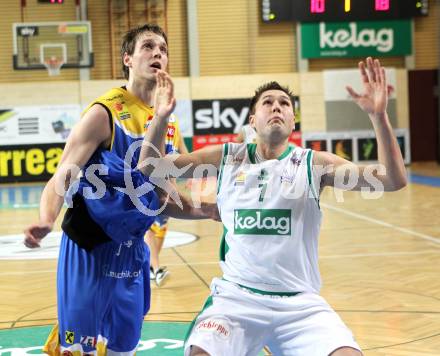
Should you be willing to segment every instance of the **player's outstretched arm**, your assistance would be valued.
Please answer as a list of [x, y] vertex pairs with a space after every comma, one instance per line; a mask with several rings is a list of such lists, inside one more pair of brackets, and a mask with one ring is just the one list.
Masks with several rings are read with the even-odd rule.
[[186, 197], [180, 196], [182, 204], [182, 208], [174, 201], [170, 199], [167, 204], [162, 214], [175, 218], [182, 219], [190, 219], [194, 220], [201, 219], [212, 219], [220, 222], [220, 217], [218, 209], [216, 203], [201, 202], [198, 207], [194, 206]]
[[28, 247], [32, 248], [39, 247], [42, 239], [52, 230], [54, 223], [60, 212], [64, 199], [64, 195], [82, 167], [84, 166], [99, 145], [107, 146], [110, 144], [111, 132], [108, 115], [105, 109], [99, 105], [94, 105], [84, 116], [74, 128], [69, 136], [57, 170], [54, 175], [48, 182], [43, 191], [40, 202], [40, 215], [39, 222], [33, 224], [27, 227], [24, 232], [25, 236], [24, 244]]
[[358, 93], [349, 86], [347, 86], [347, 91], [354, 101], [369, 117], [374, 129], [376, 135], [378, 147], [378, 158], [379, 164], [374, 171], [369, 167], [358, 166], [333, 154], [325, 152], [316, 152], [314, 156], [314, 164], [323, 167], [327, 168], [328, 172], [322, 175], [321, 186], [333, 186], [343, 189], [347, 187], [343, 179], [337, 177], [338, 174], [347, 174], [349, 170], [356, 171], [359, 175], [356, 185], [350, 186], [350, 190], [359, 190], [364, 187], [371, 187], [372, 178], [380, 181], [385, 191], [394, 191], [403, 188], [407, 183], [406, 172], [402, 155], [397, 141], [394, 134], [386, 111], [388, 102], [388, 91], [385, 70], [380, 64], [379, 60], [368, 57], [365, 62], [359, 62], [359, 69], [363, 85], [363, 93]]
[[162, 181], [160, 180], [171, 178], [200, 178], [217, 175], [222, 157], [223, 145], [213, 145], [185, 154], [168, 155], [161, 158], [147, 158], [147, 160], [141, 164], [138, 164], [138, 168], [145, 174], [149, 173], [148, 175], [152, 181], [156, 185], [155, 180]]

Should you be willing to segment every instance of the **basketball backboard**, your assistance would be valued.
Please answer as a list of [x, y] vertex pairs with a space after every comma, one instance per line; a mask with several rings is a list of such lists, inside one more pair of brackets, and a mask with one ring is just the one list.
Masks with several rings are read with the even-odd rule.
[[48, 62], [56, 60], [62, 63], [62, 68], [85, 68], [92, 67], [94, 61], [92, 48], [91, 25], [89, 21], [71, 21], [67, 22], [51, 22], [13, 23], [13, 69], [20, 70], [46, 69]]

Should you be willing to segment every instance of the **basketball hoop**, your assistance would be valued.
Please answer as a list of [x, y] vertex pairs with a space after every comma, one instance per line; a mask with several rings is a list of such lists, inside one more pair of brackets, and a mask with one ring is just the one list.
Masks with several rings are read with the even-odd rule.
[[59, 76], [61, 67], [64, 63], [65, 62], [61, 59], [54, 56], [52, 56], [44, 61], [44, 65], [47, 69], [49, 74], [49, 76]]

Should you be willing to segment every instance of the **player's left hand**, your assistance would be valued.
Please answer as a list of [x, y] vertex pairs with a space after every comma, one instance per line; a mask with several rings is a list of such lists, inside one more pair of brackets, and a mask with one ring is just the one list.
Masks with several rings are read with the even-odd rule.
[[53, 227], [52, 224], [46, 223], [37, 223], [31, 225], [23, 231], [25, 236], [24, 241], [25, 246], [29, 248], [36, 248], [40, 247], [41, 240], [48, 234], [51, 232]]
[[174, 96], [174, 85], [172, 79], [165, 71], [159, 70], [157, 72], [157, 83], [156, 87], [155, 96], [154, 107], [156, 116], [161, 119], [166, 119], [170, 116], [174, 109], [176, 104], [176, 100]]
[[371, 57], [368, 57], [365, 62], [359, 62], [359, 68], [364, 88], [363, 93], [360, 94], [354, 91], [352, 87], [348, 86], [346, 88], [349, 94], [359, 107], [368, 114], [373, 115], [383, 115], [386, 111], [388, 99], [388, 88], [386, 80], [385, 69], [380, 64], [378, 59], [373, 60]]

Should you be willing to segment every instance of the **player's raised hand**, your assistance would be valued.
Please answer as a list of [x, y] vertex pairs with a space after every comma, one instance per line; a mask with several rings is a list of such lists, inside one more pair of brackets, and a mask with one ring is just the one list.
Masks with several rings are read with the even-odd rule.
[[25, 246], [29, 247], [30, 248], [35, 248], [40, 247], [40, 243], [43, 238], [49, 233], [51, 232], [53, 227], [51, 224], [47, 223], [36, 223], [38, 224], [33, 224], [28, 227], [24, 232], [25, 236], [24, 241]]
[[378, 59], [373, 60], [371, 57], [368, 57], [365, 62], [359, 62], [359, 69], [363, 84], [363, 93], [360, 94], [354, 91], [352, 87], [348, 86], [346, 88], [351, 97], [362, 110], [369, 114], [376, 115], [383, 115], [386, 111], [388, 100], [388, 89], [386, 80], [385, 69], [380, 64]]
[[155, 94], [155, 100], [154, 104], [155, 112], [156, 116], [162, 119], [166, 119], [170, 116], [174, 109], [176, 104], [176, 100], [174, 96], [174, 86], [173, 82], [171, 78], [165, 71], [159, 70], [157, 73], [157, 82]]

